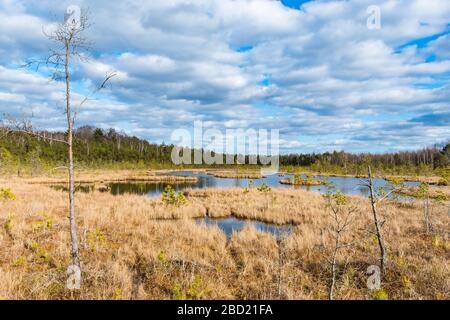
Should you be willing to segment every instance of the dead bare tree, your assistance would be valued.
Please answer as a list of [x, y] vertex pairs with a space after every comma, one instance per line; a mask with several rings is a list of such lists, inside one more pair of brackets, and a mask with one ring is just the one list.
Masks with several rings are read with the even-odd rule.
[[87, 11], [79, 12], [79, 16], [73, 15], [74, 12], [68, 12], [65, 16], [64, 23], [59, 24], [49, 32], [43, 31], [46, 37], [56, 44], [55, 48], [50, 48], [50, 53], [45, 60], [28, 62], [25, 66], [36, 66], [36, 71], [43, 65], [53, 68], [52, 80], [64, 80], [65, 84], [65, 113], [67, 121], [67, 133], [65, 139], [56, 139], [51, 136], [43, 135], [33, 129], [31, 122], [26, 120], [18, 121], [9, 118], [9, 127], [15, 132], [19, 132], [29, 134], [48, 141], [62, 143], [67, 145], [68, 165], [69, 214], [71, 243], [71, 252], [72, 264], [81, 271], [81, 267], [75, 210], [75, 177], [74, 166], [73, 143], [74, 139], [73, 135], [77, 113], [77, 109], [87, 102], [95, 94], [106, 87], [109, 82], [116, 74], [115, 72], [107, 73], [100, 86], [94, 89], [90, 95], [83, 98], [79, 104], [74, 107], [72, 106], [71, 87], [71, 74], [70, 67], [73, 59], [77, 59], [84, 62], [89, 61], [84, 53], [91, 48], [91, 44], [84, 35], [85, 31], [90, 27]]
[[369, 190], [369, 196], [371, 204], [375, 230], [374, 233], [376, 237], [380, 252], [380, 268], [383, 274], [385, 272], [385, 268], [387, 261], [387, 253], [384, 239], [382, 229], [384, 225], [385, 221], [381, 221], [381, 218], [378, 211], [378, 204], [387, 199], [394, 193], [400, 189], [401, 189], [401, 186], [394, 187], [388, 192], [378, 196], [373, 184], [373, 178], [371, 168], [372, 167], [368, 166], [368, 178], [364, 184]]
[[332, 250], [331, 257], [327, 258], [329, 264], [331, 269], [331, 278], [329, 288], [329, 300], [334, 300], [334, 290], [336, 285], [336, 281], [338, 269], [338, 258], [339, 254], [342, 249], [350, 247], [353, 243], [347, 243], [343, 241], [343, 237], [349, 230], [354, 218], [355, 213], [357, 212], [357, 208], [348, 204], [348, 199], [342, 193], [338, 192], [338, 193], [326, 195], [327, 204], [333, 223], [330, 225], [329, 230], [334, 240], [334, 245]]

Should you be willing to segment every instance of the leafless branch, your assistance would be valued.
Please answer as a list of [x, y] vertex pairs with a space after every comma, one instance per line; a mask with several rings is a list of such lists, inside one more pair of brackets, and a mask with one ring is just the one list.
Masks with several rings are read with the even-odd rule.
[[17, 120], [7, 115], [5, 115], [7, 124], [4, 124], [5, 129], [9, 134], [12, 133], [21, 133], [33, 136], [49, 141], [67, 144], [67, 141], [60, 139], [55, 138], [46, 136], [34, 130], [32, 125], [30, 121], [26, 120]]
[[101, 85], [98, 89], [97, 91], [99, 91], [105, 88], [106, 88], [106, 86], [110, 81], [111, 79], [117, 75], [118, 74], [114, 71], [110, 72], [109, 71], [106, 75], [104, 80]]
[[79, 108], [83, 105], [99, 92], [107, 87], [108, 83], [110, 83], [111, 79], [117, 76], [117, 72], [113, 71], [106, 73], [105, 77], [103, 81], [98, 87], [93, 90], [89, 96], [85, 96], [77, 107], [75, 107], [73, 118], [72, 123], [73, 121], [73, 125], [75, 124], [78, 108]]
[[375, 203], [379, 203], [385, 200], [386, 199], [392, 194], [400, 190], [402, 188], [394, 188], [391, 190], [383, 196], [375, 201], [377, 202]]

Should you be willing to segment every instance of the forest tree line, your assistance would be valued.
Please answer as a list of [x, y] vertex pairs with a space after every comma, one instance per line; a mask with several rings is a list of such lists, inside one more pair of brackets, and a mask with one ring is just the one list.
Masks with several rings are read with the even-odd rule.
[[393, 153], [373, 154], [356, 154], [348, 153], [343, 151], [330, 153], [328, 152], [320, 154], [294, 154], [283, 156], [283, 164], [288, 165], [302, 165], [307, 166], [318, 162], [322, 162], [344, 167], [347, 165], [371, 163], [377, 165], [395, 166], [404, 165], [415, 166], [426, 165], [430, 165], [434, 167], [440, 167], [448, 165], [448, 161], [450, 154], [450, 145], [448, 144], [441, 148], [436, 147], [426, 148], [416, 151], [409, 151]]
[[[357, 173], [369, 165], [381, 171], [410, 171], [414, 173], [420, 173], [420, 171], [430, 171], [449, 166], [450, 152], [450, 143], [440, 146], [436, 146], [414, 151], [377, 154], [356, 154], [340, 151], [320, 153], [281, 155], [280, 160], [281, 166], [309, 167], [316, 171], [347, 173]], [[98, 167], [121, 164], [132, 166], [139, 165], [143, 166], [172, 165], [171, 156], [173, 145], [152, 143], [113, 129], [104, 130], [90, 126], [83, 126], [74, 131], [74, 155], [77, 166]], [[35, 167], [37, 172], [41, 168], [64, 165], [67, 159], [66, 150], [66, 145], [23, 133], [12, 132], [7, 135], [0, 135], [0, 159], [2, 167], [17, 167], [22, 166]], [[64, 132], [39, 131], [40, 136], [62, 140], [66, 137]]]

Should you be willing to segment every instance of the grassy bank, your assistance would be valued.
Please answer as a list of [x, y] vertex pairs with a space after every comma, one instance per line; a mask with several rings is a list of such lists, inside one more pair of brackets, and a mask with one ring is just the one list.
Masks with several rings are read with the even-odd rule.
[[[89, 170], [77, 172], [74, 181], [78, 184], [109, 183], [120, 182], [145, 182], [152, 183], [163, 182], [174, 183], [172, 184], [189, 182], [193, 183], [197, 182], [197, 177], [193, 176], [179, 176], [165, 175], [165, 171], [152, 170], [148, 171], [140, 170], [96, 170], [98, 171]], [[35, 184], [60, 184], [67, 183], [67, 176], [61, 173], [56, 175], [14, 178], [14, 179], [22, 181], [26, 183]]]
[[[262, 191], [255, 189], [203, 190], [186, 192], [187, 204], [179, 207], [164, 204], [162, 200], [133, 195], [114, 196], [110, 194], [97, 192], [77, 194], [76, 206], [81, 246], [83, 281], [82, 290], [71, 293], [65, 289], [66, 269], [70, 262], [69, 233], [67, 214], [67, 194], [43, 185], [26, 184], [21, 180], [1, 180], [2, 187], [10, 189], [17, 199], [1, 200], [0, 225], [0, 297], [7, 299], [213, 299], [221, 298], [230, 299], [326, 299], [329, 280], [329, 267], [325, 260], [333, 241], [329, 231], [332, 220], [321, 195], [307, 191], [274, 189]], [[383, 289], [390, 299], [449, 299], [450, 285], [450, 242], [448, 238], [449, 217], [445, 206], [434, 205], [432, 209], [433, 234], [424, 234], [421, 203], [401, 204], [389, 202], [380, 207], [386, 217], [385, 234], [389, 257], [388, 269], [383, 284]], [[350, 199], [358, 213], [349, 233], [344, 239], [355, 244], [344, 250], [339, 258], [339, 272], [336, 294], [337, 299], [370, 299], [378, 297], [366, 288], [366, 268], [378, 262], [377, 244], [368, 231], [372, 227], [370, 209], [367, 199], [354, 197]], [[190, 218], [206, 216], [217, 217], [233, 216], [281, 224], [290, 223], [295, 225], [294, 233], [278, 243], [273, 236], [248, 227], [228, 239], [219, 228], [196, 223]]]
[[247, 179], [260, 179], [265, 177], [262, 175], [260, 170], [255, 171], [253, 168], [253, 170], [243, 169], [238, 169], [236, 170], [208, 170], [206, 171], [208, 175], [211, 175], [218, 178], [226, 178]]
[[[374, 171], [373, 177], [383, 179], [390, 181], [403, 182], [420, 182], [427, 183], [433, 185], [445, 185], [449, 182], [442, 177], [440, 171], [432, 172], [434, 171], [420, 172], [416, 175], [408, 175], [390, 174], [386, 174], [382, 171]], [[305, 168], [299, 167], [297, 168], [286, 168], [288, 173], [297, 174], [305, 174], [309, 176], [341, 177], [346, 177], [367, 178], [367, 173], [361, 173], [363, 172], [352, 174], [347, 173], [327, 172], [323, 172], [311, 170], [311, 168]]]
[[[428, 193], [428, 197], [431, 199], [439, 200], [444, 201], [448, 201], [450, 198], [450, 187], [448, 186], [443, 186], [441, 187], [430, 187]], [[414, 197], [419, 198], [425, 198], [426, 196], [420, 193], [420, 191], [419, 187], [405, 187], [395, 192], [398, 194]]]
[[280, 184], [290, 185], [299, 186], [314, 186], [325, 185], [326, 183], [325, 181], [314, 179], [308, 178], [310, 177], [304, 178], [298, 175], [296, 175], [290, 179], [286, 179], [280, 180]]

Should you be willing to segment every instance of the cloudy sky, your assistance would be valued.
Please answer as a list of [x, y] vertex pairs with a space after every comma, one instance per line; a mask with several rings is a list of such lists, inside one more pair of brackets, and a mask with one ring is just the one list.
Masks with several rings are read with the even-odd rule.
[[[70, 4], [89, 9], [92, 26], [86, 34], [95, 44], [88, 63], [74, 62], [73, 67], [75, 101], [90, 92], [108, 71], [118, 71], [111, 87], [79, 110], [78, 125], [90, 124], [106, 128], [113, 127], [154, 142], [170, 142], [171, 133], [178, 128], [191, 128], [196, 120], [204, 121], [205, 126], [221, 129], [228, 128], [280, 129], [282, 152], [318, 152], [334, 150], [383, 152], [397, 150], [414, 149], [444, 141], [450, 137], [450, 0], [351, 0], [346, 1], [254, 0], [214, 0], [40, 1], [0, 0], [0, 113], [32, 118], [37, 127], [56, 130], [64, 128], [63, 99], [63, 84], [48, 81], [48, 70], [37, 71], [20, 67], [29, 59], [45, 57], [51, 44], [41, 31], [62, 20], [66, 9]], [[367, 28], [368, 6], [379, 6], [381, 14], [381, 29]]]

